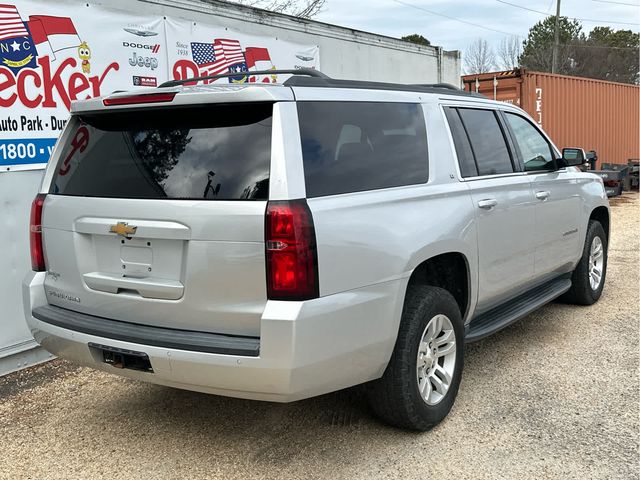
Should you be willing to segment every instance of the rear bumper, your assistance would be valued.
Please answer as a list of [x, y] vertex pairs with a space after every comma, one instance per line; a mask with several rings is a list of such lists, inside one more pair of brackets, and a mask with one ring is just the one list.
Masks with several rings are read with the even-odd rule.
[[[404, 280], [389, 282], [304, 302], [268, 301], [262, 316], [259, 350], [228, 354], [194, 350], [184, 345], [146, 341], [140, 337], [111, 334], [109, 328], [92, 329], [76, 315], [65, 316], [66, 309], [57, 309], [58, 320], [54, 322], [43, 314], [48, 312], [43, 284], [45, 273], [30, 273], [23, 284], [23, 298], [27, 322], [35, 339], [48, 351], [76, 363], [134, 379], [180, 388], [221, 395], [260, 400], [288, 402], [337, 390], [378, 378], [382, 375], [394, 347], [402, 305], [397, 299], [402, 297]], [[89, 347], [90, 343], [147, 353], [154, 373], [115, 368], [103, 362], [98, 351]], [[90, 320], [101, 320], [97, 317], [86, 316]]]
[[61, 308], [53, 305], [46, 305], [32, 309], [32, 316], [45, 323], [80, 333], [127, 342], [189, 351], [254, 357], [259, 356], [259, 338], [224, 335], [203, 332], [180, 330], [136, 324], [99, 317]]

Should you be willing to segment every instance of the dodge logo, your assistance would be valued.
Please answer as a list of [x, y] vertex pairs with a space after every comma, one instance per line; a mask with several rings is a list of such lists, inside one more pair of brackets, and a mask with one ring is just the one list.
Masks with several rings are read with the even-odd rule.
[[125, 47], [140, 49], [144, 50], [148, 50], [152, 53], [158, 53], [160, 49], [160, 44], [156, 44], [150, 45], [141, 43], [127, 42], [126, 41], [121, 43]]

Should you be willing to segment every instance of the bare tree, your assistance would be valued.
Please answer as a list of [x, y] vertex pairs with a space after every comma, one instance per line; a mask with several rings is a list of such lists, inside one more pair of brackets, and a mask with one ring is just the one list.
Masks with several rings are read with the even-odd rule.
[[495, 57], [492, 49], [486, 40], [479, 38], [478, 37], [467, 49], [464, 56], [466, 73], [469, 74], [484, 73], [492, 71], [495, 67]]
[[311, 18], [319, 13], [327, 0], [232, 0], [233, 2], [279, 13], [287, 14], [302, 18]]
[[519, 38], [515, 36], [502, 38], [497, 51], [498, 61], [499, 67], [505, 70], [511, 70], [516, 68], [520, 65], [518, 59], [521, 53], [521, 44]]

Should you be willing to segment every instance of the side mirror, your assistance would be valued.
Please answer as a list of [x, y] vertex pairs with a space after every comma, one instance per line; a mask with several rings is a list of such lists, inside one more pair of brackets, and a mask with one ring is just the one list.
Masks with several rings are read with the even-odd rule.
[[584, 164], [586, 159], [586, 155], [583, 149], [579, 148], [563, 148], [562, 153], [562, 163], [566, 166], [579, 166]]

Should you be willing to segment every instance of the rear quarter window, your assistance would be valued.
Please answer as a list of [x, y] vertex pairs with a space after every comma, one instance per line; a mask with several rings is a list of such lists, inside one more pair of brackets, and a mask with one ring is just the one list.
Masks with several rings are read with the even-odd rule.
[[426, 127], [421, 105], [404, 103], [329, 102], [297, 102], [299, 118], [307, 198], [424, 183], [428, 180], [428, 163]]
[[163, 199], [252, 200], [268, 199], [269, 174], [271, 151], [272, 103], [215, 105], [115, 111], [77, 117], [74, 130], [64, 148], [52, 182], [51, 193], [76, 196]]

